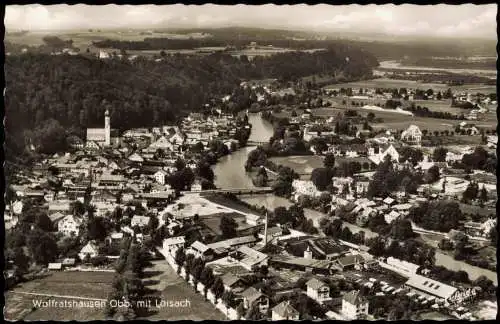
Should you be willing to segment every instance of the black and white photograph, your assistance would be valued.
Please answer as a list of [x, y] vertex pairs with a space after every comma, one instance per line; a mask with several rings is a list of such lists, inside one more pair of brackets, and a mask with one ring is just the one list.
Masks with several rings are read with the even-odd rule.
[[347, 321], [496, 320], [498, 311], [497, 300], [497, 4], [394, 5], [218, 4], [8, 4], [4, 6], [4, 206], [4, 319], [10, 321], [89, 321], [96, 320], [191, 321], [288, 320]]

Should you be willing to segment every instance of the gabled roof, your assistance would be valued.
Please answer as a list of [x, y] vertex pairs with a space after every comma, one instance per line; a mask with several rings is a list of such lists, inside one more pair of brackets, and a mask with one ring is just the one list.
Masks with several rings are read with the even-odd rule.
[[210, 248], [206, 245], [199, 241], [195, 241], [191, 246], [191, 248], [192, 248], [203, 253], [209, 250]]
[[311, 278], [306, 284], [307, 287], [311, 287], [313, 289], [317, 290], [325, 286], [328, 286], [325, 283], [315, 278]]
[[265, 298], [265, 295], [253, 287], [251, 287], [242, 292], [242, 296], [247, 299], [249, 304], [251, 305], [255, 301], [260, 298], [264, 296]]
[[229, 272], [220, 277], [224, 285], [231, 287], [239, 281], [241, 280], [240, 278]]
[[290, 305], [290, 302], [286, 300], [275, 306], [272, 310], [273, 312], [277, 313], [280, 317], [287, 318], [294, 317], [299, 315], [299, 313], [294, 307]]
[[367, 300], [362, 296], [361, 295], [359, 291], [351, 291], [343, 296], [343, 300], [353, 305], [359, 305], [363, 304], [367, 302]]
[[337, 260], [338, 263], [343, 266], [355, 265], [361, 263], [362, 263], [365, 261], [363, 257], [360, 255], [348, 255], [343, 257], [342, 257]]

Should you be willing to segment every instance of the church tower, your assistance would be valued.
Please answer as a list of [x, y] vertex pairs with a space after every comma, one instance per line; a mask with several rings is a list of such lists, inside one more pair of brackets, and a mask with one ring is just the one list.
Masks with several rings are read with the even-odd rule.
[[111, 142], [111, 134], [110, 121], [109, 110], [106, 110], [105, 113], [105, 146], [110, 146]]

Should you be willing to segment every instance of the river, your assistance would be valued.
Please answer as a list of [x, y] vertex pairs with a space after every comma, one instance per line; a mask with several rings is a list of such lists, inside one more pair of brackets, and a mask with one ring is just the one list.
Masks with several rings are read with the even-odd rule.
[[[215, 176], [215, 185], [220, 188], [255, 188], [248, 173], [245, 172], [244, 167], [248, 153], [256, 148], [254, 147], [246, 147], [222, 158], [213, 168]], [[455, 271], [462, 270], [468, 272], [470, 280], [474, 280], [483, 275], [493, 281], [496, 286], [498, 281], [496, 272], [470, 265], [462, 261], [458, 261], [449, 256], [436, 250], [436, 264]], [[249, 121], [252, 125], [252, 132], [249, 140], [260, 142], [267, 141], [273, 134], [273, 128], [271, 124], [263, 120], [259, 114], [249, 114]], [[265, 207], [272, 210], [277, 207], [282, 206], [289, 207], [292, 203], [284, 198], [275, 196], [272, 194], [261, 194], [257, 195], [245, 195], [240, 197], [240, 199], [249, 203]], [[363, 230], [367, 239], [379, 235], [368, 229], [359, 227], [356, 225], [344, 222], [344, 226], [349, 228], [354, 233]], [[305, 217], [313, 220], [315, 226], [319, 226], [319, 219], [326, 215], [311, 209], [304, 209]]]
[[[220, 160], [213, 168], [215, 176], [215, 185], [219, 188], [226, 188], [230, 189], [235, 188], [255, 188], [249, 175], [245, 171], [244, 166], [247, 159], [248, 153], [256, 148], [255, 146], [247, 146], [220, 159]], [[249, 121], [252, 125], [252, 131], [248, 141], [259, 142], [267, 142], [273, 134], [273, 125], [262, 119], [258, 113], [251, 113], [248, 115]]]
[[404, 70], [427, 71], [441, 71], [459, 74], [468, 74], [481, 75], [492, 78], [496, 79], [497, 74], [497, 70], [485, 69], [467, 69], [445, 68], [438, 68], [418, 66], [406, 66], [396, 61], [381, 61], [379, 67], [379, 68], [398, 69]]

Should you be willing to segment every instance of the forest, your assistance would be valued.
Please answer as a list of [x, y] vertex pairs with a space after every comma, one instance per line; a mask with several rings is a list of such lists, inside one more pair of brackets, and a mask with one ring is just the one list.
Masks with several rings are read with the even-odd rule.
[[[378, 64], [375, 57], [356, 48], [340, 47], [334, 50], [312, 53], [292, 52], [279, 54], [269, 57], [258, 57], [252, 62], [219, 53], [201, 57], [176, 55], [166, 56], [159, 62], [140, 57], [132, 61], [125, 58], [116, 58], [101, 60], [83, 55], [70, 56], [66, 55], [25, 54], [8, 56], [5, 63], [6, 88], [6, 132], [8, 141], [17, 140], [11, 148], [21, 147], [26, 144], [24, 130], [31, 130], [34, 134], [43, 133], [45, 122], [50, 121], [51, 127], [64, 127], [68, 133], [83, 136], [85, 127], [103, 127], [103, 114], [106, 109], [110, 110], [113, 128], [120, 130], [136, 127], [150, 127], [176, 122], [183, 114], [193, 111], [200, 111], [206, 102], [235, 91], [243, 79], [275, 78], [285, 81], [292, 81], [304, 76], [319, 73], [342, 73], [348, 79], [353, 80], [371, 76], [372, 68]], [[252, 104], [249, 100], [235, 100]], [[350, 57], [349, 63], [345, 59], [346, 55]], [[236, 107], [243, 110], [249, 107]]]

